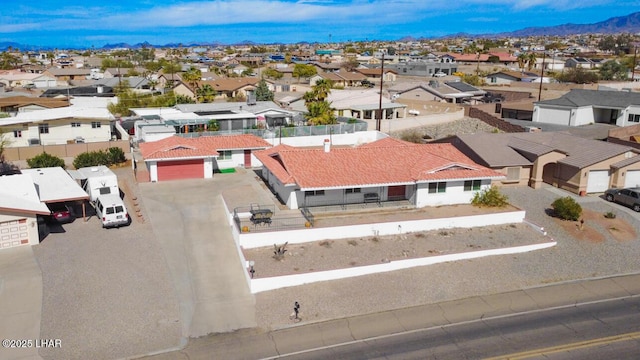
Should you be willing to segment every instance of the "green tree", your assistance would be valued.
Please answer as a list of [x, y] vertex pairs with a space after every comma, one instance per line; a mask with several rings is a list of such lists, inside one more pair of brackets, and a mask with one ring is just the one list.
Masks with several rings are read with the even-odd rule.
[[526, 65], [528, 61], [527, 56], [528, 58], [528, 54], [523, 52], [518, 55], [517, 58], [518, 65], [522, 72], [524, 72], [525, 65]]
[[7, 161], [6, 160], [4, 152], [5, 152], [5, 148], [9, 145], [11, 141], [6, 137], [2, 129], [0, 129], [0, 176], [7, 175], [20, 174], [20, 171], [18, 167], [12, 163]]
[[314, 86], [313, 84], [311, 91], [306, 92], [303, 97], [307, 110], [305, 117], [308, 123], [314, 125], [325, 125], [338, 123], [334, 113], [334, 109], [331, 108], [331, 104], [326, 100], [330, 94], [332, 83], [330, 80], [323, 79], [318, 81]]
[[280, 79], [285, 75], [273, 68], [266, 68], [262, 73], [263, 76], [268, 78], [276, 80]]
[[180, 65], [174, 62], [167, 62], [163, 67], [163, 71], [168, 74], [170, 74], [170, 83], [167, 83], [168, 87], [173, 88], [173, 87], [175, 83], [174, 77], [176, 73], [180, 71], [181, 69]]
[[294, 67], [292, 75], [298, 79], [298, 83], [300, 83], [300, 78], [309, 78], [317, 73], [317, 70], [315, 66], [310, 64], [296, 64]]
[[219, 125], [217, 121], [218, 120], [212, 119], [207, 123], [207, 130], [210, 131], [219, 131]]
[[44, 152], [32, 158], [26, 160], [30, 168], [37, 168], [56, 167], [60, 167], [65, 168], [64, 160], [58, 157], [49, 154]]
[[623, 81], [627, 80], [628, 74], [629, 69], [627, 67], [616, 60], [611, 60], [606, 62], [601, 66], [599, 70], [600, 78], [603, 80], [619, 80]]
[[196, 90], [197, 97], [197, 101], [201, 103], [210, 103], [214, 102], [217, 92], [210, 84], [206, 84]]
[[5, 70], [9, 70], [17, 68], [17, 67], [19, 63], [19, 58], [9, 52], [3, 52], [0, 56], [0, 69]]
[[197, 93], [197, 91], [199, 87], [199, 83], [202, 79], [202, 74], [200, 70], [195, 68], [196, 67], [191, 67], [190, 69], [183, 74], [182, 75], [182, 79], [189, 84], [189, 85], [194, 93]]
[[260, 80], [257, 85], [256, 88], [255, 93], [257, 102], [258, 101], [273, 101], [274, 99], [274, 93], [270, 90], [269, 89], [266, 81], [264, 80]]
[[579, 84], [597, 83], [598, 79], [598, 74], [594, 72], [591, 72], [579, 67], [577, 67], [556, 75], [556, 80], [563, 82], [569, 82]]
[[537, 58], [536, 54], [533, 52], [531, 52], [527, 54], [526, 59], [526, 65], [528, 70], [530, 71], [534, 68], [536, 64]]
[[357, 59], [358, 58], [354, 57], [350, 56], [352, 57], [347, 57], [346, 59], [341, 65], [345, 70], [349, 71], [353, 71], [358, 68], [358, 67], [360, 64]]

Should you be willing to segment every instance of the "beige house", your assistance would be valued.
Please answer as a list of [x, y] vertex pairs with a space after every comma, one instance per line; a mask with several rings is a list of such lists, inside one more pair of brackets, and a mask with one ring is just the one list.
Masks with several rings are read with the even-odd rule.
[[600, 193], [611, 187], [619, 187], [640, 186], [640, 158], [636, 149], [626, 146], [595, 140], [586, 139], [560, 132], [541, 132], [539, 133], [515, 133], [458, 135], [447, 140], [476, 162], [505, 174], [506, 178], [498, 182], [502, 185], [527, 185], [537, 189], [546, 183], [577, 194]]

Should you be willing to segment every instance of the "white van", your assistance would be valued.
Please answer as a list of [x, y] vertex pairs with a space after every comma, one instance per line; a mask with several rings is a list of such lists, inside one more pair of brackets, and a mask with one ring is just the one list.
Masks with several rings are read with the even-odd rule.
[[126, 208], [121, 198], [115, 194], [106, 194], [98, 197], [95, 202], [96, 213], [102, 224], [103, 228], [112, 227], [116, 227], [130, 224], [131, 220]]

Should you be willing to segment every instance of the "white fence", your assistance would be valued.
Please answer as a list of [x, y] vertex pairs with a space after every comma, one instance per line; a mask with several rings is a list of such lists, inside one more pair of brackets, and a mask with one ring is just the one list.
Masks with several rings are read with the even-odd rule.
[[[311, 228], [276, 232], [280, 243], [287, 242], [291, 244], [302, 243], [324, 240], [356, 237], [373, 236], [393, 235], [405, 233], [455, 228], [468, 228], [484, 226], [520, 223], [524, 222], [525, 211], [513, 211], [507, 212], [446, 218], [441, 218], [379, 223], [321, 228]], [[239, 245], [246, 249], [273, 246], [274, 232], [254, 233], [249, 232], [239, 234]]]
[[512, 254], [528, 252], [547, 248], [555, 246], [558, 242], [553, 241], [545, 243], [505, 248], [469, 252], [413, 259], [393, 261], [388, 263], [309, 273], [275, 277], [255, 279], [250, 279], [250, 287], [253, 294], [266, 291], [318, 282], [342, 279], [359, 276], [405, 269], [421, 266], [425, 266], [447, 262], [472, 259], [489, 256]]

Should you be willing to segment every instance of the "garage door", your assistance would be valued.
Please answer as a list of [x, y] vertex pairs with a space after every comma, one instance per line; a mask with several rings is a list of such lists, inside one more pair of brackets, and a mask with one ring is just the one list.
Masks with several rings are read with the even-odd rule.
[[204, 178], [204, 163], [202, 159], [198, 159], [194, 160], [168, 161], [162, 162], [158, 162], [157, 170], [158, 172], [158, 181], [176, 180], [183, 179]]
[[593, 170], [589, 172], [587, 182], [587, 193], [594, 193], [603, 192], [608, 189], [609, 185], [609, 170]]
[[17, 220], [3, 222], [0, 222], [0, 248], [5, 248], [28, 244], [29, 242], [27, 227], [27, 219], [21, 219]]
[[640, 170], [630, 170], [632, 171], [627, 171], [625, 175], [625, 180], [624, 187], [640, 187]]

